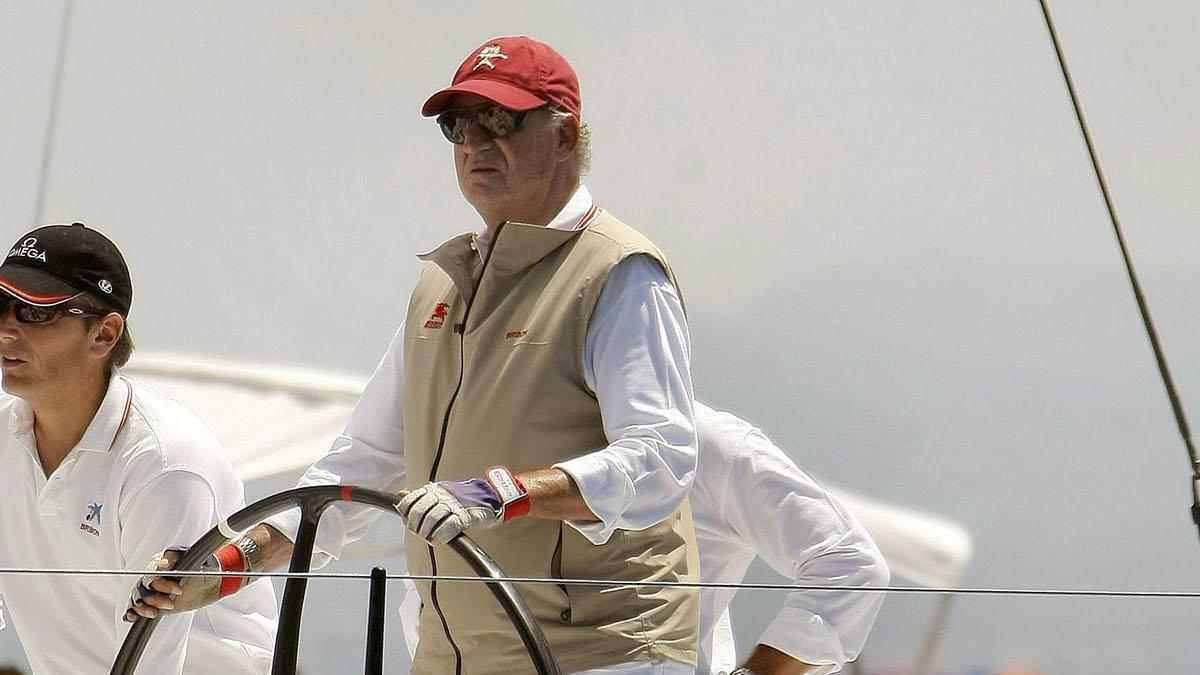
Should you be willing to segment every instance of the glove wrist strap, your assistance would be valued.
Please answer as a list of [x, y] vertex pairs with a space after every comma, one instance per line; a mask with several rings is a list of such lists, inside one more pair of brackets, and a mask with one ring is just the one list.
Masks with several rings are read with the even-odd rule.
[[525, 487], [507, 467], [498, 466], [487, 469], [484, 478], [500, 497], [501, 505], [498, 511], [498, 516], [501, 521], [507, 521], [517, 517], [528, 515], [531, 507], [531, 500]]

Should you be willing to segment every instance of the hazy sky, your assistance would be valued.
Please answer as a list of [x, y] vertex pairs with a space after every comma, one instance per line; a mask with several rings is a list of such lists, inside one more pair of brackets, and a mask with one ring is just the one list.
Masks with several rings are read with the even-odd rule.
[[[598, 3], [76, 2], [43, 222], [84, 220], [114, 237], [128, 256], [136, 286], [132, 325], [139, 347], [370, 372], [402, 315], [421, 252], [478, 222], [456, 189], [449, 146], [417, 110], [473, 47], [495, 34], [528, 33], [558, 46], [580, 74], [595, 153], [589, 184], [599, 203], [656, 240], [672, 258], [689, 304], [698, 394], [757, 422], [810, 471], [857, 490], [957, 519], [976, 537], [976, 557], [964, 583], [986, 587], [1200, 589], [1200, 542], [1189, 518], [1188, 467], [1036, 2], [609, 2]], [[1055, 0], [1056, 20], [1181, 393], [1200, 425], [1200, 322], [1195, 314], [1200, 246], [1200, 3]], [[954, 610], [943, 663], [958, 668], [1021, 659], [1056, 673], [1194, 673], [1200, 652], [1192, 626], [1200, 601], [963, 598]], [[0, 10], [0, 221], [11, 240], [31, 227], [62, 5], [11, 1]], [[929, 600], [889, 597], [867, 653], [875, 664], [902, 663], [914, 652]], [[738, 627], [747, 641], [770, 615], [742, 600]]]

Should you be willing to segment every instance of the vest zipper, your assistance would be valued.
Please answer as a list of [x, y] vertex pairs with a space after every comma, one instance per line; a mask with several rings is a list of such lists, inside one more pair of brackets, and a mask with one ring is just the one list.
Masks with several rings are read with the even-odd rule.
[[[461, 390], [465, 373], [465, 332], [470, 311], [482, 285], [488, 264], [497, 246], [499, 237], [503, 227], [503, 222], [493, 237], [489, 251], [483, 262], [480, 272], [480, 279], [471, 298], [467, 303], [460, 323], [451, 328], [460, 335], [460, 373], [456, 387], [446, 407], [437, 450], [430, 469], [429, 482], [435, 482], [437, 472], [443, 452], [448, 430], [448, 425], [453, 406]], [[432, 605], [441, 622], [445, 634], [455, 653], [455, 675], [461, 675], [463, 661], [461, 651], [451, 635], [448, 623], [437, 600], [437, 580], [430, 580], [430, 597]], [[437, 576], [437, 567], [434, 549], [431, 545], [429, 552], [432, 575]]]
[[[563, 580], [562, 567], [563, 541], [563, 526], [560, 522], [558, 532], [558, 536], [555, 548], [551, 558], [551, 575], [556, 579]], [[570, 601], [570, 595], [568, 587], [565, 583], [558, 583], [557, 585], [562, 592], [567, 601], [567, 609], [560, 614], [562, 621], [569, 623], [572, 615]]]

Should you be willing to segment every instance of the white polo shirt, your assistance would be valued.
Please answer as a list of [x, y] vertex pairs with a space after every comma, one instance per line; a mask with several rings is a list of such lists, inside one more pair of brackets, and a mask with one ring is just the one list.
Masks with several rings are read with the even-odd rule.
[[[0, 552], [0, 568], [120, 569], [143, 570], [156, 553], [172, 545], [186, 546], [244, 505], [243, 487], [216, 438], [196, 416], [182, 406], [119, 376], [114, 376], [98, 412], [82, 438], [48, 479], [36, 452], [32, 408], [22, 399], [0, 394]], [[0, 575], [0, 591], [35, 675], [108, 673], [130, 625], [122, 620], [136, 576]], [[159, 674], [253, 674], [269, 672], [277, 612], [273, 587], [261, 580], [206, 609], [162, 618], [144, 653], [138, 671]]]

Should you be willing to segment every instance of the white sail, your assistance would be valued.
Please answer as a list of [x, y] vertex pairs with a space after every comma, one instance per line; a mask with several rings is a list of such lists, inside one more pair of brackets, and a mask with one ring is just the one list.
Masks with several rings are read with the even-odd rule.
[[[124, 371], [146, 385], [188, 406], [212, 428], [230, 455], [233, 463], [244, 482], [289, 473], [298, 473], [326, 452], [332, 439], [341, 433], [367, 378], [282, 365], [242, 363], [177, 354], [136, 354]], [[971, 556], [971, 537], [964, 527], [942, 517], [891, 504], [835, 487], [831, 489], [862, 522], [873, 536], [894, 575], [923, 586], [938, 587], [956, 584]]]

